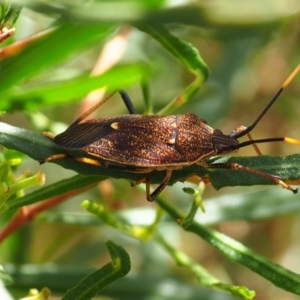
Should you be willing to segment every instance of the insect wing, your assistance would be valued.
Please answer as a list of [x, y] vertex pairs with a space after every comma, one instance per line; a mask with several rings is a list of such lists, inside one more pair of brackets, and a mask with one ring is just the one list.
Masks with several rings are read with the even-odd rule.
[[177, 116], [170, 116], [166, 117], [156, 116], [128, 115], [117, 117], [112, 120], [110, 126], [112, 130], [105, 129], [107, 134], [93, 143], [83, 148], [83, 150], [91, 154], [98, 156], [107, 160], [129, 165], [140, 166], [144, 167], [151, 166], [173, 165], [184, 161], [182, 154], [176, 150], [175, 144], [177, 131], [176, 126]]
[[74, 149], [80, 149], [87, 146], [104, 137], [114, 130], [111, 128], [111, 122], [109, 121], [96, 122], [98, 119], [90, 120], [95, 122], [88, 122], [78, 124], [74, 126], [70, 127], [64, 132], [58, 135], [54, 138], [54, 142], [60, 146], [65, 148]]

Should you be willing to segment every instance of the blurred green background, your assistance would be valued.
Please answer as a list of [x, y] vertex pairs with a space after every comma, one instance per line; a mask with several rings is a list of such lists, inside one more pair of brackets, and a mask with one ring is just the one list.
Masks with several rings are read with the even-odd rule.
[[[172, 34], [196, 47], [211, 71], [209, 78], [193, 98], [172, 112], [178, 114], [193, 112], [213, 127], [229, 133], [240, 125], [250, 125], [277, 91], [283, 82], [300, 61], [300, 42], [299, 1], [253, 1], [249, 2], [212, 0], [191, 2], [187, 1], [62, 1], [28, 2], [28, 7], [23, 8], [15, 26], [17, 34], [5, 42], [6, 46], [57, 24], [62, 24], [70, 20], [76, 25], [99, 24], [99, 29], [107, 27], [109, 33], [102, 39], [93, 41], [57, 62], [51, 61], [52, 49], [50, 44], [48, 53], [35, 53], [31, 61], [23, 61], [29, 66], [39, 59], [49, 61], [40, 71], [20, 80], [14, 89], [25, 90], [33, 86], [45, 86], [52, 82], [68, 80], [91, 72], [104, 46], [111, 40], [123, 34], [123, 45], [116, 51], [122, 53], [116, 64], [145, 64], [151, 68], [151, 74], [147, 79], [153, 111], [157, 112], [183, 92], [195, 77], [154, 39], [134, 26], [136, 21], [163, 22]], [[105, 204], [109, 211], [118, 211], [130, 224], [147, 225], [153, 222], [157, 207], [155, 203], [148, 203], [145, 199], [145, 192], [138, 188], [132, 188], [127, 180], [107, 180], [102, 182], [93, 190], [75, 197], [41, 215], [31, 224], [19, 230], [2, 244], [0, 250], [0, 261], [15, 278], [15, 284], [9, 288], [16, 298], [25, 295], [28, 288], [48, 286], [54, 295], [62, 294], [93, 268], [104, 265], [109, 260], [104, 241], [108, 239], [116, 241], [126, 249], [131, 257], [132, 267], [129, 275], [104, 289], [101, 294], [112, 299], [235, 299], [230, 294], [202, 287], [188, 270], [175, 264], [174, 260], [153, 240], [142, 242], [127, 236], [91, 217], [79, 206], [84, 199], [92, 199]], [[230, 187], [216, 191], [208, 184], [203, 195], [206, 213], [198, 212], [197, 219], [201, 224], [208, 225], [241, 242], [258, 253], [296, 273], [300, 270], [298, 229], [299, 225], [300, 197], [276, 186]], [[183, 251], [223, 282], [246, 286], [257, 293], [256, 299], [297, 299], [297, 296], [278, 288], [263, 278], [242, 266], [232, 263], [204, 242], [174, 224], [165, 216], [156, 229], [175, 247]], [[12, 102], [8, 95], [0, 105], [8, 113], [0, 118], [2, 122], [39, 132], [47, 130], [57, 133], [62, 131], [86, 109], [88, 102], [82, 102], [80, 98], [59, 100], [55, 98], [45, 101]], [[254, 138], [289, 136], [300, 139], [299, 123], [300, 107], [300, 76], [297, 76], [253, 132]], [[35, 173], [40, 170], [45, 172], [47, 185], [72, 176], [74, 172], [53, 164], [39, 165], [37, 161], [24, 157], [22, 164], [15, 170], [15, 174], [21, 174], [26, 170]], [[189, 209], [193, 198], [182, 191], [185, 186], [195, 186], [190, 183], [179, 183], [165, 189], [165, 195], [175, 208]], [[299, 147], [283, 143], [271, 143], [260, 146], [261, 153], [271, 155], [286, 155], [299, 152]], [[97, 111], [97, 116], [109, 116], [127, 113], [118, 95]], [[145, 106], [140, 84], [137, 79], [133, 84], [127, 83], [126, 89], [139, 113], [143, 113]], [[239, 151], [238, 155], [247, 156], [256, 154], [251, 146]], [[1, 223], [6, 223], [12, 215], [5, 213]], [[73, 41], [78, 38], [75, 32], [68, 38]], [[59, 46], [59, 38], [53, 48]], [[106, 57], [110, 60], [111, 51]]]

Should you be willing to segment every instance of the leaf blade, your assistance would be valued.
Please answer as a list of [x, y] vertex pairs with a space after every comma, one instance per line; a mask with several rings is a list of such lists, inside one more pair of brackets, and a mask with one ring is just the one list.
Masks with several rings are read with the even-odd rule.
[[96, 295], [99, 291], [109, 284], [120, 278], [124, 277], [130, 271], [131, 265], [130, 258], [128, 254], [122, 247], [117, 245], [111, 241], [107, 241], [106, 244], [108, 250], [112, 261], [96, 271], [90, 274], [81, 280], [81, 282], [71, 289], [67, 291], [65, 295], [61, 300], [85, 300], [90, 299]]

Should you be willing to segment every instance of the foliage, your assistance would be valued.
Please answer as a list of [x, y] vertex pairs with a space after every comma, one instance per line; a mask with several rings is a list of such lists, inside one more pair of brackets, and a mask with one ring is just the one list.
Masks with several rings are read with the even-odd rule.
[[[62, 150], [50, 139], [40, 134], [41, 131], [60, 132], [75, 119], [77, 102], [91, 91], [104, 87], [108, 93], [127, 88], [139, 111], [154, 112], [161, 114], [192, 112], [208, 120], [211, 126], [227, 126], [228, 133], [244, 122], [252, 122], [288, 75], [288, 70], [298, 64], [297, 9], [292, 1], [287, 1], [285, 11], [278, 1], [263, 3], [255, 0], [251, 5], [232, 0], [191, 3], [173, 6], [164, 1], [38, 1], [31, 0], [22, 9], [23, 1], [2, 2], [1, 28], [11, 28], [17, 17], [15, 38], [2, 32], [5, 43], [1, 51], [0, 111], [5, 112], [0, 124], [0, 144], [4, 146], [0, 167], [0, 202], [2, 211], [0, 241], [9, 236], [2, 244], [0, 255], [4, 268], [0, 276], [7, 283], [14, 279], [9, 291], [17, 298], [24, 297], [28, 289], [34, 287], [41, 289], [41, 293], [28, 295], [28, 299], [46, 299], [49, 294], [47, 287], [55, 294], [64, 295], [62, 299], [90, 299], [97, 294], [117, 299], [200, 299], [252, 299], [256, 294], [264, 299], [295, 299], [291, 293], [299, 295], [300, 276], [281, 265], [280, 258], [297, 246], [298, 241], [291, 233], [300, 207], [299, 196], [273, 185], [262, 191], [257, 185], [272, 185], [267, 179], [245, 172], [191, 166], [173, 173], [171, 184], [187, 180], [193, 174], [209, 179], [216, 189], [184, 183], [189, 193], [178, 191], [179, 183], [170, 188], [151, 205], [146, 202], [143, 187], [129, 188], [128, 181], [137, 181], [141, 175], [110, 169], [101, 169], [65, 158], [40, 166], [37, 162]], [[234, 162], [275, 175], [292, 184], [299, 184], [299, 149], [289, 145], [272, 144], [262, 151], [272, 155], [254, 156], [237, 156], [212, 158], [211, 162]], [[298, 94], [297, 84], [292, 84], [254, 132], [263, 137], [293, 133], [299, 112], [295, 99]], [[113, 98], [98, 110], [101, 115], [118, 115], [127, 111]], [[91, 72], [100, 51], [108, 64], [119, 54], [118, 64]], [[116, 49], [120, 53], [104, 52], [110, 41], [120, 38], [128, 43]], [[151, 183], [160, 183], [165, 173], [157, 171], [151, 174]], [[262, 99], [261, 107], [250, 101], [258, 96]], [[107, 251], [104, 246], [105, 242], [112, 260], [106, 264]], [[270, 283], [256, 285], [254, 281], [262, 281], [262, 276]], [[272, 293], [272, 283], [281, 289]], [[46, 172], [46, 185], [40, 188], [45, 178], [41, 171]], [[52, 207], [74, 196], [71, 201]], [[238, 265], [242, 265], [254, 273], [243, 270]], [[127, 181], [105, 180], [109, 178], [122, 179]], [[219, 120], [227, 118], [226, 125]], [[210, 76], [207, 65], [212, 66]], [[35, 30], [30, 30], [30, 21]]]

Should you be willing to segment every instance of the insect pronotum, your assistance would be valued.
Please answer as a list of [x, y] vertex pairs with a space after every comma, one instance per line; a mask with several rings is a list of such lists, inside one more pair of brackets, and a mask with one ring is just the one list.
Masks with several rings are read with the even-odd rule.
[[[124, 171], [143, 174], [142, 178], [133, 185], [146, 182], [146, 192], [148, 201], [153, 201], [162, 191], [168, 183], [174, 170], [195, 164], [210, 168], [227, 168], [237, 170], [243, 170], [267, 178], [286, 189], [296, 193], [299, 189], [294, 189], [276, 176], [235, 163], [221, 163], [209, 164], [206, 160], [212, 156], [234, 152], [243, 147], [260, 143], [284, 141], [290, 143], [300, 145], [300, 140], [284, 137], [267, 138], [255, 140], [251, 138], [250, 132], [254, 129], [282, 92], [300, 70], [300, 63], [284, 82], [281, 87], [255, 121], [248, 127], [240, 126], [227, 135], [223, 134], [221, 130], [212, 128], [194, 114], [162, 116], [154, 115], [137, 115], [128, 95], [121, 90], [120, 94], [130, 114], [96, 119], [83, 120], [90, 114], [108, 100], [112, 95], [108, 96], [81, 116], [62, 133], [54, 137], [48, 133], [44, 134], [53, 138], [55, 143], [65, 149], [80, 149], [92, 156], [94, 158], [82, 157], [72, 157], [78, 161], [106, 168], [120, 169]], [[150, 184], [149, 173], [155, 170], [166, 171], [165, 178], [154, 191], [150, 194]], [[44, 163], [69, 156], [65, 154], [56, 154], [45, 159]], [[246, 135], [250, 137], [248, 141], [239, 143], [238, 138]]]

